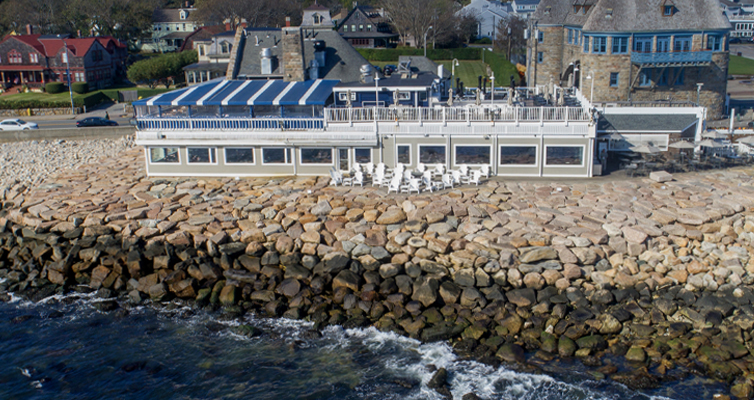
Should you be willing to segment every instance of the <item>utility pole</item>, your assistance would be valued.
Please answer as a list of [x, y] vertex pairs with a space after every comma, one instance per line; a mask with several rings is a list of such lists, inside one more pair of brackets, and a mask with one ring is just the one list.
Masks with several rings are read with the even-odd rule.
[[70, 65], [69, 58], [69, 54], [67, 46], [64, 38], [63, 40], [65, 50], [65, 54], [64, 52], [65, 58], [66, 67], [67, 81], [68, 85], [72, 111], [72, 115], [75, 119], [75, 107], [74, 103], [73, 96], [71, 81]]
[[511, 29], [510, 25], [507, 29], [508, 37], [508, 43], [507, 58], [508, 62], [510, 62], [511, 52], [511, 43], [512, 39], [511, 34]]

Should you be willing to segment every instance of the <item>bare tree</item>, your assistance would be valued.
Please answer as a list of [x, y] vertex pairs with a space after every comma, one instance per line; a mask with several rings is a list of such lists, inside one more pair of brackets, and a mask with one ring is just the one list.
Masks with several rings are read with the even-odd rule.
[[[526, 21], [517, 17], [509, 16], [501, 20], [498, 25], [497, 39], [495, 42], [495, 49], [506, 55], [510, 47], [510, 55], [525, 54], [526, 45], [526, 41], [524, 38], [524, 31], [526, 28]], [[508, 30], [510, 27], [510, 35]]]
[[300, 1], [292, 0], [197, 0], [196, 5], [197, 10], [194, 14], [195, 19], [205, 24], [218, 24], [229, 22], [233, 30], [241, 23], [244, 19], [250, 27], [277, 26], [284, 24], [286, 15], [292, 18], [292, 23], [296, 24], [300, 21], [301, 7]]

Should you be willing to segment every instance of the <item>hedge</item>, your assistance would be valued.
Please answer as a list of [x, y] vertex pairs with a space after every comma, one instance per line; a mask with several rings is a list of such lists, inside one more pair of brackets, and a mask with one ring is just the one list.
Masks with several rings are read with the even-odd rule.
[[54, 94], [63, 92], [65, 89], [64, 83], [60, 82], [50, 82], [45, 85], [45, 91], [50, 94]]
[[[369, 61], [393, 61], [397, 62], [401, 55], [424, 56], [424, 48], [397, 48], [395, 49], [357, 49], [358, 52]], [[477, 60], [481, 59], [481, 48], [465, 47], [467, 48], [441, 49], [427, 49], [427, 57], [433, 60], [451, 60], [455, 58], [461, 60]]]
[[492, 52], [487, 52], [485, 55], [485, 61], [491, 68], [496, 78], [496, 82], [495, 83], [497, 87], [504, 86], [508, 86], [510, 83], [510, 76], [513, 76], [516, 81], [516, 85], [520, 85], [521, 78], [514, 64], [509, 62], [504, 55], [499, 54]]
[[[71, 105], [70, 100], [41, 100], [36, 99], [32, 100], [6, 100], [0, 101], [0, 109], [15, 109], [38, 108], [69, 108]], [[109, 98], [100, 92], [96, 92], [89, 95], [74, 97], [74, 103], [75, 107], [92, 107], [109, 100]]]
[[89, 87], [87, 82], [76, 82], [71, 84], [72, 91], [78, 94], [84, 94], [88, 92], [89, 91]]

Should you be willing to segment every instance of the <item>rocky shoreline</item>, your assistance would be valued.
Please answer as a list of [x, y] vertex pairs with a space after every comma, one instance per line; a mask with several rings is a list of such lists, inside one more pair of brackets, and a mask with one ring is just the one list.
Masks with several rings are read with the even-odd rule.
[[[659, 184], [648, 180], [592, 181], [565, 183], [490, 180], [483, 185], [427, 195], [386, 195], [383, 189], [328, 187], [328, 179], [311, 177], [261, 179], [149, 179], [144, 176], [141, 149], [62, 173], [34, 189], [20, 183], [0, 192], [0, 292], [14, 292], [35, 301], [66, 290], [97, 291], [99, 310], [117, 309], [119, 302], [166, 302], [173, 299], [219, 309], [229, 317], [247, 313], [314, 321], [316, 330], [333, 323], [348, 328], [370, 326], [427, 341], [451, 340], [457, 354], [491, 364], [510, 363], [526, 369], [559, 357], [580, 359], [597, 379], [609, 378], [635, 388], [650, 388], [686, 373], [703, 374], [729, 383], [732, 397], [754, 397], [754, 290], [754, 260], [750, 259], [754, 237], [754, 168], [744, 168], [678, 176], [676, 181]], [[430, 383], [439, 393], [447, 393], [441, 369]], [[611, 360], [617, 356], [632, 368], [618, 369]], [[253, 327], [241, 328], [238, 333], [255, 335]]]

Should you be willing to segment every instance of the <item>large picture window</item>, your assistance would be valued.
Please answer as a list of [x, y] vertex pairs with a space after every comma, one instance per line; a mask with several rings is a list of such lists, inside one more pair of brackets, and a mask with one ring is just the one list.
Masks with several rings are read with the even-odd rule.
[[153, 147], [149, 149], [150, 159], [150, 163], [180, 163], [179, 149], [175, 147], [167, 147], [165, 148], [161, 147], [157, 148]]
[[593, 40], [593, 53], [602, 54], [606, 53], [607, 45], [607, 37], [594, 37]]
[[426, 164], [442, 164], [446, 163], [446, 146], [442, 145], [419, 145], [419, 162]]
[[301, 164], [320, 164], [333, 165], [333, 153], [331, 148], [300, 148]]
[[188, 164], [212, 164], [216, 163], [216, 148], [201, 147], [193, 148], [187, 148]]
[[225, 164], [254, 164], [254, 148], [225, 148]]
[[612, 37], [612, 54], [626, 54], [628, 50], [628, 37]]
[[533, 166], [537, 164], [537, 146], [500, 146], [500, 157], [499, 161], [500, 165], [520, 165]]
[[584, 146], [548, 146], [546, 149], [546, 165], [571, 166], [579, 166], [583, 165]]
[[411, 165], [411, 145], [397, 145], [396, 149], [397, 151], [397, 162], [402, 164]]
[[460, 145], [455, 147], [455, 165], [487, 165], [491, 163], [491, 146], [474, 146]]
[[356, 163], [363, 164], [372, 163], [372, 152], [370, 148], [354, 148], [354, 159]]
[[278, 148], [262, 148], [262, 158], [263, 164], [290, 164], [292, 159], [291, 154], [291, 148], [276, 147]]
[[634, 40], [634, 51], [640, 53], [648, 53], [652, 51], [652, 37], [635, 37]]

